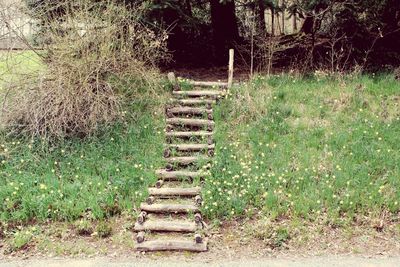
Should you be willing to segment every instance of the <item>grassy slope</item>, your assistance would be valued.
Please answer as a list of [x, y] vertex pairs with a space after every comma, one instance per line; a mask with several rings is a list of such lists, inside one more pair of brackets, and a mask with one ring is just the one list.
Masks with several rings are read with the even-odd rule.
[[[98, 137], [93, 137], [83, 140], [71, 140], [64, 143], [50, 146], [38, 140], [34, 141], [7, 137], [4, 132], [0, 137], [0, 199], [4, 200], [0, 205], [0, 221], [13, 222], [44, 221], [48, 219], [59, 220], [74, 220], [84, 215], [90, 218], [99, 219], [123, 212], [127, 213], [131, 212], [133, 206], [138, 204], [145, 196], [147, 186], [155, 181], [154, 169], [162, 165], [163, 123], [163, 116], [151, 114], [144, 103], [132, 103], [131, 109], [136, 112], [127, 111], [126, 117], [121, 124], [109, 129], [103, 129], [103, 134]], [[37, 57], [29, 52], [24, 53], [2, 54], [2, 62], [0, 59], [0, 71], [7, 73], [2, 77], [8, 82], [22, 74], [30, 73], [40, 68]], [[143, 115], [138, 117], [138, 110]], [[129, 118], [131, 114], [136, 118]]]
[[49, 218], [60, 220], [74, 220], [85, 214], [97, 219], [125, 212], [130, 212], [134, 204], [138, 204], [145, 196], [145, 190], [150, 184], [155, 182], [154, 168], [159, 167], [162, 162], [162, 144], [161, 123], [150, 116], [145, 116], [138, 121], [129, 125], [116, 127], [100, 137], [82, 141], [77, 140], [55, 147], [44, 147], [39, 143], [20, 142], [16, 140], [3, 138], [0, 150], [1, 165], [0, 170], [0, 198], [5, 200], [0, 207], [0, 220], [7, 221], [28, 221], [33, 219], [43, 221]]
[[216, 108], [217, 142], [216, 158], [211, 173], [211, 178], [207, 178], [204, 193], [205, 204], [204, 211], [210, 218], [232, 217], [241, 216], [250, 217], [259, 210], [269, 218], [304, 218], [311, 220], [321, 216], [333, 221], [339, 218], [344, 220], [363, 215], [376, 218], [388, 211], [393, 215], [400, 211], [400, 85], [391, 76], [348, 78], [337, 80], [322, 78], [297, 79], [287, 76], [277, 76], [269, 79], [261, 78], [255, 79], [252, 83], [232, 89], [231, 95]]
[[[372, 219], [382, 216], [394, 216], [399, 211], [400, 189], [400, 134], [399, 108], [400, 100], [399, 85], [391, 76], [347, 78], [339, 80], [323, 78], [298, 79], [288, 76], [276, 76], [268, 79], [261, 77], [245, 85], [233, 88], [228, 98], [215, 108], [217, 150], [210, 177], [205, 179], [203, 212], [211, 219], [244, 217], [249, 218], [258, 213], [268, 218], [290, 218], [297, 226], [296, 221], [305, 219], [312, 221], [322, 217], [335, 224], [365, 215]], [[72, 221], [82, 217], [97, 220], [121, 213], [126, 214], [145, 197], [147, 186], [155, 182], [154, 169], [162, 165], [163, 117], [151, 115], [143, 106], [135, 108], [145, 111], [140, 119], [126, 119], [124, 123], [103, 131], [103, 135], [82, 140], [72, 140], [51, 147], [39, 141], [33, 141], [0, 136], [0, 198], [4, 200], [0, 206], [0, 222], [24, 223], [33, 221], [44, 222], [48, 219]], [[276, 231], [279, 240], [286, 240], [288, 235], [286, 228], [271, 230], [269, 225], [261, 224], [262, 232], [268, 235]], [[24, 245], [31, 240], [33, 232], [29, 230], [29, 235], [20, 237], [19, 231], [9, 236], [12, 243]], [[27, 59], [25, 66], [39, 67], [31, 56], [19, 55], [12, 62], [21, 57]], [[24, 64], [16, 64], [13, 71], [25, 73]], [[5, 64], [0, 62], [3, 72]]]

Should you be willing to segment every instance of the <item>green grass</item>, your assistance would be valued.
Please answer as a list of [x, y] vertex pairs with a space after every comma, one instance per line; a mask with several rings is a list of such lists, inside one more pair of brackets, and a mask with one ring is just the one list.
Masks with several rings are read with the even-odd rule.
[[204, 200], [203, 211], [211, 219], [219, 218], [250, 217], [256, 214], [273, 218], [302, 218], [313, 220], [321, 216], [333, 221], [339, 218], [351, 220], [364, 215], [370, 218], [377, 218], [385, 213], [394, 216], [400, 209], [400, 84], [391, 75], [352, 77], [337, 79], [320, 77], [298, 78], [285, 75], [268, 78], [260, 77], [245, 85], [233, 88], [228, 98], [215, 108], [216, 132], [216, 157], [204, 187]]
[[98, 219], [129, 212], [144, 199], [148, 185], [156, 181], [154, 169], [162, 165], [162, 149], [163, 139], [161, 118], [145, 115], [136, 122], [113, 127], [99, 137], [93, 137], [83, 140], [72, 140], [53, 146], [37, 141], [32, 142], [24, 140], [2, 137], [0, 151], [0, 199], [4, 200], [0, 206], [0, 220], [15, 222], [44, 221], [48, 219], [57, 220], [74, 220], [84, 215], [94, 219]]
[[0, 51], [0, 91], [3, 89], [1, 88], [11, 84], [19, 79], [26, 79], [27, 75], [34, 73], [43, 68], [44, 66], [39, 56], [31, 51]]
[[[325, 77], [298, 78], [286, 75], [268, 77], [259, 77], [246, 84], [233, 88], [228, 97], [215, 107], [216, 133], [216, 156], [204, 185], [204, 214], [211, 219], [221, 219], [241, 217], [252, 217], [257, 214], [273, 218], [285, 218], [314, 220], [319, 216], [323, 216], [334, 222], [337, 218], [353, 219], [363, 215], [376, 219], [386, 212], [393, 215], [400, 211], [400, 84], [390, 75], [352, 77], [348, 76], [340, 79]], [[162, 114], [154, 115], [142, 108], [130, 107], [136, 110], [141, 109], [142, 117], [128, 110], [127, 116], [134, 115], [135, 119], [127, 119], [118, 125], [104, 129], [102, 134], [82, 140], [76, 139], [54, 144], [33, 140], [9, 137], [4, 132], [0, 137], [0, 198], [4, 200], [0, 205], [0, 221], [24, 223], [51, 220], [72, 221], [83, 218], [99, 220], [123, 213], [130, 213], [147, 195], [147, 187], [156, 181], [154, 170], [162, 166], [162, 146], [164, 142]], [[35, 69], [41, 68], [31, 56], [16, 53], [14, 62], [23, 62]], [[0, 64], [0, 70], [5, 70], [4, 65]]]

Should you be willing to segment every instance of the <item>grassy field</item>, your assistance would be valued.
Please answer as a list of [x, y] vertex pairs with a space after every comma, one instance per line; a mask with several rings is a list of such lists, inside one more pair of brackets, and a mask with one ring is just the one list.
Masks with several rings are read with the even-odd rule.
[[204, 211], [210, 218], [250, 217], [257, 215], [274, 219], [284, 218], [314, 220], [322, 216], [332, 223], [355, 221], [364, 216], [371, 218], [396, 217], [400, 208], [400, 84], [391, 75], [333, 78], [325, 77], [318, 74], [308, 78], [298, 78], [286, 75], [279, 75], [269, 78], [259, 77], [242, 86], [233, 88], [228, 98], [216, 107], [217, 143], [216, 157], [203, 191], [205, 200]]
[[[204, 204], [202, 209], [208, 219], [215, 222], [234, 219], [268, 219], [276, 223], [283, 220], [295, 222], [296, 227], [309, 222], [316, 222], [337, 227], [379, 219], [396, 222], [400, 209], [400, 84], [390, 75], [368, 76], [349, 76], [333, 78], [317, 73], [307, 78], [285, 75], [261, 77], [231, 89], [227, 97], [215, 109], [216, 131], [216, 155], [206, 177], [203, 189]], [[0, 237], [2, 225], [7, 225], [5, 235], [13, 251], [22, 248], [37, 235], [46, 242], [47, 233], [32, 225], [40, 225], [46, 222], [65, 222], [83, 233], [94, 223], [100, 225], [103, 219], [132, 218], [135, 208], [147, 196], [147, 187], [156, 181], [154, 170], [163, 166], [162, 154], [164, 139], [163, 114], [151, 114], [141, 103], [134, 103], [126, 111], [126, 118], [113, 127], [103, 129], [99, 136], [53, 144], [38, 140], [10, 137], [3, 131], [0, 136], [0, 203]], [[15, 54], [11, 62], [16, 62], [14, 72], [19, 73], [40, 68], [35, 58], [25, 54]], [[288, 239], [289, 234], [286, 228], [269, 230], [268, 226], [261, 224], [262, 232], [274, 232], [274, 245]], [[0, 61], [0, 70], [12, 76], [6, 63]], [[17, 231], [15, 225], [26, 225]]]

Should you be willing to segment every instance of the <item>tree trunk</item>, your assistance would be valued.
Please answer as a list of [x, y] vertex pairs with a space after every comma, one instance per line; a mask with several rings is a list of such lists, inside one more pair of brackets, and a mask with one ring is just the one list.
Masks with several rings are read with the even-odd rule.
[[305, 33], [306, 34], [312, 34], [313, 32], [314, 21], [314, 17], [312, 16], [306, 16], [306, 17], [303, 24], [302, 29], [301, 27], [301, 32]]
[[210, 0], [211, 10], [211, 15], [212, 25], [214, 40], [214, 48], [216, 63], [218, 64], [222, 64], [226, 63], [226, 61], [229, 49], [233, 46], [234, 42], [239, 39], [239, 34], [236, 16], [235, 11], [235, 4], [234, 0], [223, 2], [221, 4], [220, 0]]
[[259, 29], [262, 34], [266, 32], [266, 25], [265, 10], [266, 8], [264, 0], [259, 0], [258, 3], [258, 13], [259, 11], [258, 18], [258, 25]]
[[271, 9], [271, 35], [274, 36], [275, 36], [275, 10], [272, 6], [270, 9]]
[[285, 35], [285, 12], [286, 8], [285, 6], [285, 2], [286, 1], [282, 0], [282, 6], [283, 4], [282, 13], [282, 35]]

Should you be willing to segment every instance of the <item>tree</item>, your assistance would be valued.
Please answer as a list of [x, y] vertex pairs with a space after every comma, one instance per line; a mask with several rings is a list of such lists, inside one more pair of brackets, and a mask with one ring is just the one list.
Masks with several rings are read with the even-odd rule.
[[239, 38], [239, 34], [237, 21], [236, 14], [235, 1], [233, 0], [219, 1], [221, 0], [210, 0], [211, 12], [212, 27], [214, 43], [215, 52], [215, 56], [217, 63], [224, 64], [226, 60], [226, 56], [229, 50]]

